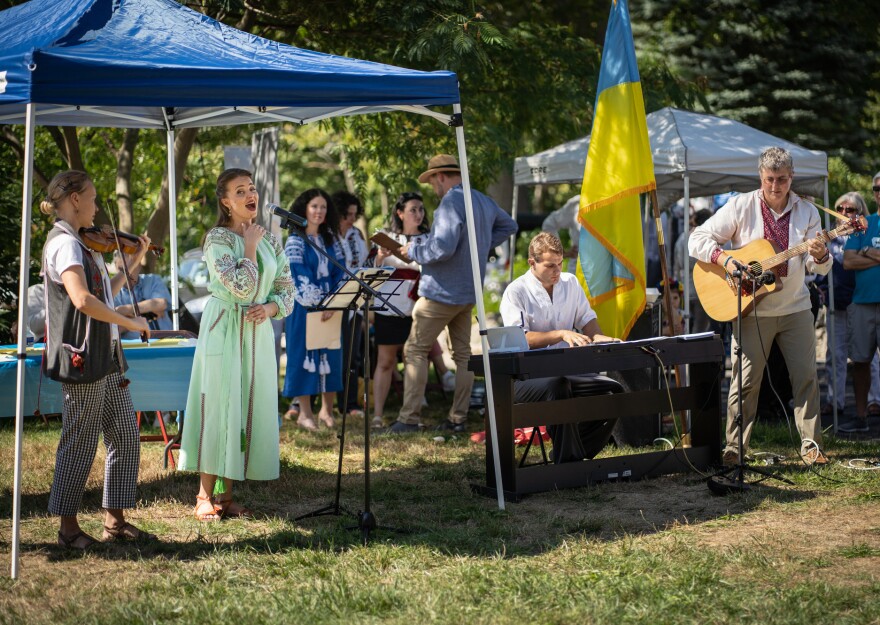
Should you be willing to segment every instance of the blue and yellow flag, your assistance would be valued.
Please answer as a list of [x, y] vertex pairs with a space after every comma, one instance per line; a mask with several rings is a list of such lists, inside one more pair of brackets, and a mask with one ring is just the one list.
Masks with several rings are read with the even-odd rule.
[[645, 259], [640, 214], [639, 194], [656, 188], [645, 111], [626, 0], [613, 0], [602, 57], [592, 129], [581, 192], [579, 219], [581, 226], [578, 272], [604, 334], [625, 339], [645, 306]]

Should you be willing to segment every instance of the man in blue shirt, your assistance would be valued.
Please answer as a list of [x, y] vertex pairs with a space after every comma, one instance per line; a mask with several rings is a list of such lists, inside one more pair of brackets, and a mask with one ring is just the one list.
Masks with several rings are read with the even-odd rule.
[[[853, 380], [856, 408], [856, 417], [838, 426], [839, 431], [845, 433], [869, 432], [867, 402], [870, 385], [870, 364], [880, 345], [880, 215], [876, 213], [867, 217], [867, 228], [865, 232], [850, 235], [844, 249], [844, 269], [855, 271], [855, 288], [851, 304], [847, 309], [847, 315], [850, 356], [853, 362]], [[872, 190], [880, 208], [880, 171], [873, 178]]]
[[[140, 275], [140, 264], [128, 267], [131, 281], [121, 289], [114, 299], [116, 311], [128, 317], [135, 317], [131, 295], [133, 291], [141, 315], [148, 319], [151, 329], [156, 330], [170, 330], [174, 328], [168, 313], [171, 308], [171, 296], [169, 290], [160, 276], [152, 274]], [[118, 253], [114, 253], [114, 259], [117, 271], [123, 272], [122, 260]], [[121, 339], [136, 339], [140, 336], [135, 332], [128, 331], [121, 334]]]
[[[418, 431], [427, 378], [427, 356], [434, 342], [443, 329], [447, 328], [453, 359], [456, 364], [456, 381], [453, 403], [446, 422], [439, 428], [459, 432], [464, 432], [474, 375], [467, 368], [471, 352], [470, 345], [472, 312], [475, 302], [465, 210], [465, 200], [460, 168], [454, 156], [441, 154], [429, 159], [427, 170], [418, 177], [420, 183], [429, 183], [441, 201], [433, 216], [433, 225], [429, 237], [420, 244], [409, 243], [400, 248], [400, 253], [422, 265], [419, 292], [420, 297], [413, 310], [413, 325], [404, 349], [405, 361], [404, 400], [397, 422], [389, 429], [393, 434]], [[517, 231], [516, 223], [488, 196], [472, 190], [473, 213], [481, 282], [485, 275], [485, 263], [490, 251]]]

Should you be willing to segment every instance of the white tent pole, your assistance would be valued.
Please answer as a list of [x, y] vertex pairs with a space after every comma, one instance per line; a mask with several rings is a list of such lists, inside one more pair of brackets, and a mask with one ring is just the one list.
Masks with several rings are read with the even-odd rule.
[[[509, 243], [509, 261], [510, 265], [509, 270], [509, 280], [511, 283], [514, 279], [514, 275], [517, 233], [511, 235]], [[519, 185], [514, 184], [511, 211], [511, 217], [515, 222], [517, 219], [518, 209]]]
[[32, 190], [34, 147], [35, 105], [28, 102], [26, 110], [25, 146], [23, 164], [22, 220], [20, 262], [20, 282], [18, 306], [17, 358], [16, 407], [16, 425], [14, 458], [13, 517], [11, 563], [11, 578], [17, 580], [19, 576], [21, 499], [21, 476], [26, 364], [27, 303], [29, 276]]
[[173, 330], [179, 330], [179, 297], [178, 288], [179, 284], [178, 269], [178, 248], [176, 192], [175, 157], [174, 151], [175, 131], [169, 126], [166, 135], [167, 163], [170, 239], [170, 277], [171, 289]]
[[[683, 266], [685, 274], [683, 298], [684, 300], [684, 313], [685, 323], [689, 323], [690, 315], [690, 305], [689, 301], [691, 288], [690, 287], [689, 257], [684, 259], [679, 259], [679, 263], [684, 263]], [[684, 196], [683, 200], [684, 204], [684, 220], [683, 233], [686, 242], [689, 236], [690, 224], [689, 225], [690, 213], [690, 199], [689, 174], [684, 174]]]
[[[679, 262], [683, 268], [684, 276], [684, 289], [683, 296], [684, 312], [682, 333], [686, 334], [690, 333], [690, 318], [691, 314], [690, 303], [691, 280], [689, 256], [683, 259], [679, 259]], [[684, 179], [684, 185], [683, 234], [687, 242], [690, 232], [690, 189], [689, 184], [690, 180], [689, 175], [685, 172]], [[682, 384], [686, 386], [689, 382], [689, 365], [685, 365], [682, 372], [683, 376]], [[690, 425], [690, 417], [691, 411], [686, 411], [688, 422]], [[673, 242], [673, 253], [675, 245]]]
[[[828, 302], [826, 308], [826, 334], [828, 338], [827, 349], [831, 349], [832, 360], [831, 379], [828, 383], [833, 389], [833, 431], [837, 434], [838, 418], [838, 413], [837, 409], [838, 401], [845, 389], [838, 388], [837, 381], [837, 370], [840, 365], [837, 361], [836, 340], [841, 337], [836, 337], [835, 332], [834, 284], [833, 271], [828, 273]], [[828, 177], [824, 181], [824, 206], [829, 207]], [[825, 230], [832, 229], [830, 216], [826, 211], [825, 216]]]
[[[505, 510], [505, 505], [499, 453], [499, 448], [489, 356], [489, 347], [486, 332], [485, 312], [479, 263], [486, 261], [479, 257], [475, 228], [474, 216], [463, 126], [456, 125], [456, 134], [465, 203], [465, 209], [472, 273], [480, 334], [486, 391], [486, 397], [494, 464], [496, 492], [499, 510]], [[461, 104], [457, 103], [452, 106], [456, 116], [461, 116]]]

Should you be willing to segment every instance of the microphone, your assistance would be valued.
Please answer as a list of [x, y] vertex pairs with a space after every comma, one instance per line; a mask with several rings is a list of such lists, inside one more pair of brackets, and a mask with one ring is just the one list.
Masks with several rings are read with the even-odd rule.
[[305, 228], [307, 224], [307, 219], [283, 209], [280, 207], [272, 203], [267, 203], [265, 207], [275, 215], [280, 217], [282, 221], [282, 227], [287, 227], [289, 223], [301, 228]]
[[764, 272], [757, 277], [758, 284], [770, 285], [775, 283], [776, 279], [776, 274], [772, 271], [769, 270]]

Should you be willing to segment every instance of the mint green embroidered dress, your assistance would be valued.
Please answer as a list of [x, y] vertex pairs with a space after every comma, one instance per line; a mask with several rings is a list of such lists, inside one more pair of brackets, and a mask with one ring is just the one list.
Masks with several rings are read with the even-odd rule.
[[279, 311], [275, 319], [282, 319], [291, 313], [294, 303], [294, 288], [286, 255], [275, 237], [267, 233], [257, 246], [257, 264], [244, 257], [244, 239], [225, 228], [213, 228], [206, 236], [204, 253], [209, 272], [211, 297], [204, 309], [193, 364], [179, 456], [179, 469], [221, 476], [235, 480], [249, 479], [262, 480], [276, 479], [279, 475], [278, 403], [278, 380], [272, 324], [267, 320], [258, 325], [244, 319], [251, 303], [277, 303]]

